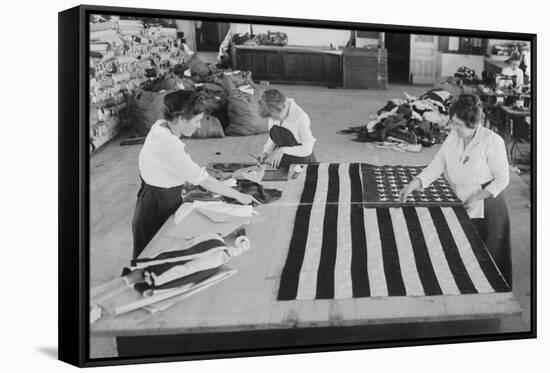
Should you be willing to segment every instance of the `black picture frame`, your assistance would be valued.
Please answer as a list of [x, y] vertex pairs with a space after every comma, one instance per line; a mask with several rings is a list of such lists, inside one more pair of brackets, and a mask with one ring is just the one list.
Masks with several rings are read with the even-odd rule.
[[[536, 338], [537, 333], [536, 232], [537, 138], [536, 129], [531, 132], [532, 145], [531, 152], [532, 175], [531, 188], [531, 330], [527, 332], [414, 339], [405, 339], [397, 341], [341, 343], [336, 343], [339, 337], [325, 339], [323, 343], [299, 346], [237, 350], [228, 351], [221, 348], [213, 352], [181, 354], [154, 354], [148, 356], [90, 359], [89, 354], [89, 243], [90, 179], [88, 121], [89, 114], [88, 95], [89, 89], [88, 66], [88, 15], [94, 13], [144, 17], [174, 18], [295, 26], [303, 26], [338, 29], [352, 29], [370, 33], [389, 31], [396, 33], [434, 34], [452, 36], [509, 39], [531, 42], [532, 96], [532, 128], [536, 128], [537, 120], [537, 34], [515, 33], [480, 30], [467, 30], [365, 23], [251, 16], [163, 10], [82, 5], [59, 13], [59, 169], [59, 359], [70, 364], [83, 367], [238, 357], [377, 348]], [[255, 338], [270, 338], [265, 332], [259, 332]], [[286, 330], [288, 334], [285, 338], [294, 338], [292, 330]], [[346, 333], [345, 326], [332, 334]]]

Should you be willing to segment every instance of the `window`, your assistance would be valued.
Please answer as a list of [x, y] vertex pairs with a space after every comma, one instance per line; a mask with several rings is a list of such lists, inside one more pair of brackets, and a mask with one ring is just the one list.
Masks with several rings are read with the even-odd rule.
[[456, 37], [440, 36], [439, 41], [439, 50], [444, 53], [468, 54], [473, 55], [485, 55], [487, 51], [487, 39], [482, 38], [464, 37]]

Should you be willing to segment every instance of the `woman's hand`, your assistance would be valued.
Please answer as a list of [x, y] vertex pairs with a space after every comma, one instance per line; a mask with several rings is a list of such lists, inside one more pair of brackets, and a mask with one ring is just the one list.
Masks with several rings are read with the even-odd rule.
[[277, 149], [272, 156], [270, 163], [271, 163], [272, 167], [277, 168], [279, 167], [281, 161], [284, 154], [283, 148], [277, 148]]
[[270, 155], [266, 152], [262, 152], [257, 158], [256, 156], [257, 161], [261, 164], [262, 164], [266, 161], [269, 156]]
[[468, 197], [463, 203], [463, 205], [467, 211], [473, 209], [480, 201], [493, 196], [487, 190], [483, 189]]
[[403, 203], [407, 202], [407, 200], [410, 194], [416, 190], [421, 189], [422, 187], [420, 179], [419, 179], [415, 177], [409, 184], [400, 191], [399, 196], [399, 201]]
[[241, 192], [237, 198], [236, 197], [237, 202], [238, 202], [243, 205], [258, 204], [258, 205], [261, 204], [259, 201], [252, 196], [248, 194], [242, 193]]

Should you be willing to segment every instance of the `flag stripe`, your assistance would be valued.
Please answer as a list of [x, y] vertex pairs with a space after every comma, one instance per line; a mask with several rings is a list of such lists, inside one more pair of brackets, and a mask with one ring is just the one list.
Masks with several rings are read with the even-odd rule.
[[406, 292], [400, 268], [399, 257], [390, 215], [388, 208], [379, 208], [376, 212], [377, 214], [378, 224], [382, 246], [382, 256], [384, 265], [384, 269], [388, 290], [389, 296], [402, 296], [406, 295]]
[[365, 297], [370, 296], [369, 281], [367, 271], [367, 247], [364, 221], [363, 205], [362, 207], [363, 198], [362, 193], [363, 193], [359, 167], [358, 162], [350, 165], [349, 169], [350, 185], [351, 190], [350, 225], [352, 244], [352, 259], [351, 270], [353, 293], [353, 297]]
[[410, 239], [406, 229], [406, 224], [402, 209], [398, 208], [390, 208], [389, 210], [394, 231], [401, 270], [406, 290], [407, 295], [414, 296], [419, 296], [424, 295], [423, 287], [420, 281]]
[[427, 208], [421, 207], [416, 209], [421, 227], [425, 238], [430, 258], [440, 286], [444, 294], [460, 294], [448, 264], [445, 258], [442, 247], [432, 220]]
[[465, 267], [451, 232], [440, 207], [430, 207], [428, 209], [433, 221], [440, 240], [442, 244], [443, 250], [456, 283], [461, 293], [467, 294], [478, 293]]
[[473, 251], [484, 274], [491, 285], [496, 292], [508, 292], [510, 289], [507, 283], [498, 270], [493, 260], [480, 237], [475, 227], [467, 214], [466, 210], [462, 207], [454, 207], [453, 210], [465, 233], [469, 241]]
[[300, 200], [300, 204], [297, 208], [294, 223], [294, 228], [289, 247], [287, 260], [282, 271], [278, 299], [283, 300], [296, 299], [299, 276], [305, 252], [306, 242], [309, 223], [312, 206], [311, 204], [314, 198], [317, 181], [317, 177], [318, 165], [314, 165], [307, 166], [304, 188]]
[[470, 244], [464, 233], [464, 232], [453, 210], [449, 208], [442, 208], [441, 210], [444, 215], [457, 246], [460, 255], [475, 287], [479, 293], [492, 293], [494, 290], [487, 280], [474, 254]]
[[376, 209], [368, 208], [369, 209], [364, 209], [365, 217], [364, 225], [366, 233], [367, 251], [367, 270], [369, 281], [371, 296], [388, 296], [388, 291], [384, 271], [384, 265], [382, 257], [382, 247], [379, 230], [377, 229], [378, 225], [378, 221], [376, 213]]
[[332, 299], [334, 296], [334, 271], [336, 258], [337, 238], [338, 202], [339, 189], [338, 164], [329, 164], [329, 173], [328, 188], [323, 226], [323, 236], [321, 250], [321, 256], [317, 278], [317, 298], [322, 299]]
[[430, 257], [420, 222], [415, 208], [411, 207], [404, 207], [403, 212], [408, 232], [412, 246], [419, 277], [426, 295], [441, 295], [442, 291], [437, 279]]
[[353, 298], [351, 269], [352, 253], [352, 246], [350, 225], [351, 207], [351, 184], [349, 172], [349, 164], [344, 163], [340, 163], [338, 169], [340, 183], [338, 203], [339, 207], [337, 223], [337, 240], [336, 259], [334, 273], [335, 288], [334, 297], [336, 299]]
[[308, 230], [304, 260], [301, 269], [298, 282], [297, 299], [311, 299], [315, 298], [316, 290], [316, 283], [317, 273], [319, 265], [322, 239], [322, 229], [324, 217], [325, 204], [327, 196], [328, 182], [328, 164], [320, 164], [318, 170], [317, 188], [313, 202]]

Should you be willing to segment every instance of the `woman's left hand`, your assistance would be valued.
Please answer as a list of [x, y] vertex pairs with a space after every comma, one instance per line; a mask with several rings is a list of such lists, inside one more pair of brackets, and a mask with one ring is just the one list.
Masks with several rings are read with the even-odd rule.
[[478, 193], [476, 193], [472, 195], [463, 202], [463, 205], [467, 211], [473, 209], [476, 205], [478, 203], [482, 200]]
[[284, 154], [283, 148], [279, 148], [272, 154], [271, 163], [272, 167], [277, 168], [279, 167], [281, 161]]

